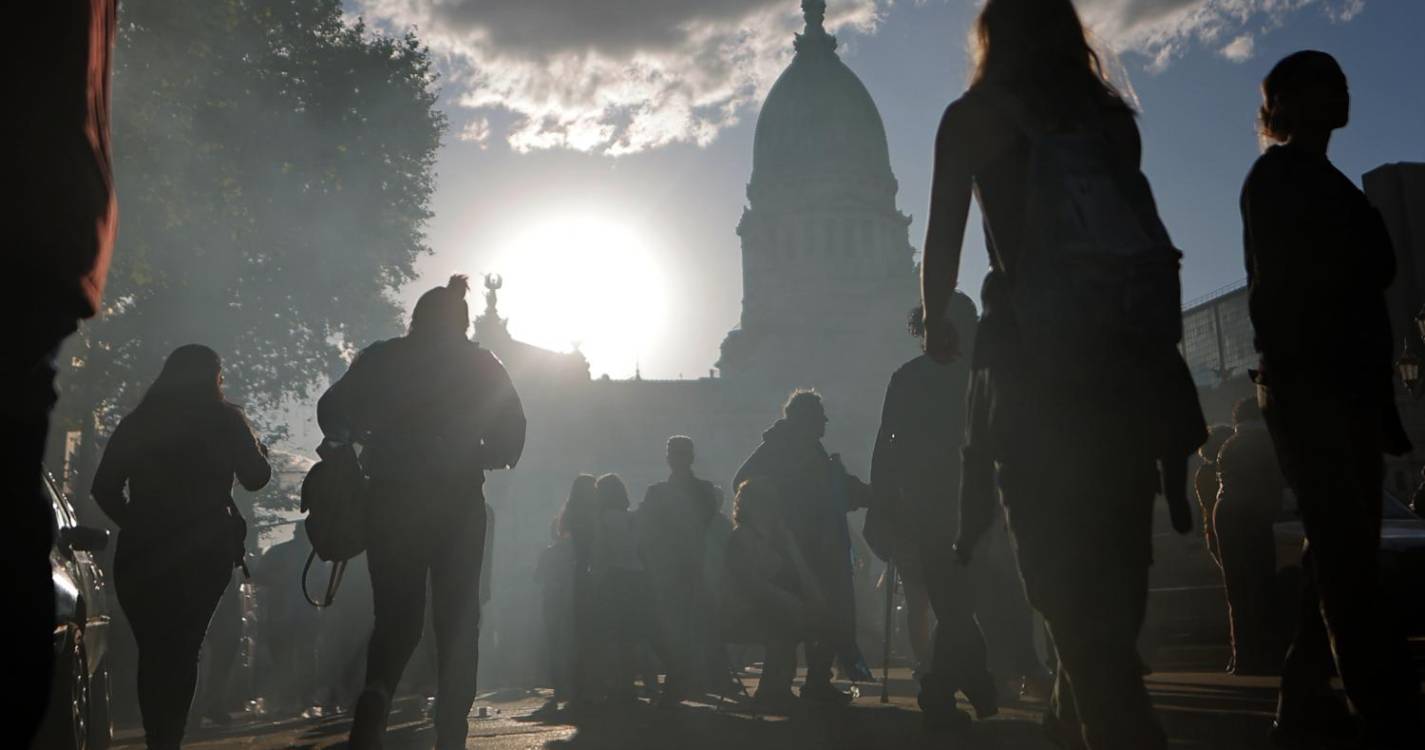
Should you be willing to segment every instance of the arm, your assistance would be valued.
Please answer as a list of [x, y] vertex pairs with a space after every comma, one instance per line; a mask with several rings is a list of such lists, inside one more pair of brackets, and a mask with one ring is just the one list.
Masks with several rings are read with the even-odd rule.
[[965, 152], [968, 141], [964, 128], [963, 99], [951, 105], [942, 117], [935, 143], [929, 215], [921, 267], [921, 284], [926, 326], [925, 350], [939, 361], [948, 361], [958, 354], [954, 334], [943, 321], [944, 312], [957, 284], [963, 240], [972, 192], [973, 176], [969, 154]]
[[481, 430], [481, 463], [483, 469], [498, 469], [513, 468], [520, 458], [525, 444], [527, 423], [520, 399], [506, 370], [494, 355], [484, 349], [480, 350], [482, 375], [488, 387], [485, 397], [477, 411], [476, 420]]
[[361, 406], [366, 402], [364, 385], [371, 367], [373, 346], [358, 354], [342, 377], [332, 384], [320, 398], [317, 407], [318, 424], [325, 437], [339, 443], [351, 443], [359, 440], [364, 426], [360, 417]]
[[870, 477], [875, 504], [889, 517], [893, 516], [901, 482], [895, 437], [899, 428], [903, 411], [901, 407], [900, 389], [897, 384], [897, 377], [893, 375], [886, 390], [880, 424], [872, 453]]
[[1303, 286], [1296, 270], [1309, 255], [1293, 260], [1293, 255], [1310, 252], [1313, 222], [1305, 215], [1306, 198], [1293, 180], [1283, 179], [1281, 166], [1263, 162], [1269, 157], [1263, 157], [1247, 179], [1241, 199], [1246, 270], [1250, 292], [1249, 304], [1258, 349], [1280, 361], [1295, 362], [1309, 356], [1300, 339], [1300, 302], [1314, 297], [1317, 290]]
[[127, 520], [127, 499], [124, 488], [129, 478], [133, 456], [132, 436], [126, 422], [121, 422], [108, 441], [93, 480], [91, 494], [102, 511], [121, 529]]
[[234, 472], [239, 483], [250, 492], [262, 489], [270, 481], [272, 470], [268, 457], [268, 450], [257, 438], [248, 421], [240, 409], [232, 405], [231, 442], [234, 458]]

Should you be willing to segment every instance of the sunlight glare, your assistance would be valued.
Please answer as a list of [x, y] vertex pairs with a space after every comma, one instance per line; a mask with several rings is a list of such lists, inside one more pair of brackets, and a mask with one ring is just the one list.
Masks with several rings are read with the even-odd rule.
[[493, 266], [483, 270], [503, 275], [499, 308], [513, 338], [548, 349], [567, 352], [576, 346], [588, 357], [592, 376], [631, 377], [640, 358], [645, 358], [661, 336], [667, 316], [666, 281], [645, 233], [633, 224], [602, 213], [570, 213], [532, 221], [510, 235], [497, 252]]

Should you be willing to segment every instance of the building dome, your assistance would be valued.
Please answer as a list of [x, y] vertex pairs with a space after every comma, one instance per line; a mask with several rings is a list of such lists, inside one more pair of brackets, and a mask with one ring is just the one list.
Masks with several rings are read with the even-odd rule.
[[859, 78], [841, 61], [835, 50], [836, 41], [822, 26], [825, 4], [819, 0], [808, 0], [802, 3], [807, 24], [805, 32], [797, 36], [794, 60], [773, 85], [763, 105], [755, 128], [753, 168], [750, 188], [754, 191], [787, 182], [798, 182], [828, 175], [852, 176], [862, 179], [893, 181], [884, 126], [874, 102]]

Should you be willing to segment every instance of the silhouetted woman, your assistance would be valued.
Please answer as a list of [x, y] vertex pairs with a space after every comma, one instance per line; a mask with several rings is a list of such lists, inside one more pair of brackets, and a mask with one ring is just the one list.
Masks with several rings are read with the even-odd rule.
[[[943, 362], [958, 356], [956, 336], [943, 315], [958, 281], [962, 240], [973, 194], [984, 213], [992, 271], [1010, 304], [987, 299], [971, 362], [976, 395], [971, 414], [985, 407], [986, 421], [975, 419], [967, 443], [997, 472], [999, 492], [1016, 542], [1019, 567], [1030, 603], [1044, 615], [1058, 649], [1060, 668], [1048, 728], [1068, 743], [1082, 741], [1095, 750], [1160, 750], [1166, 743], [1144, 686], [1135, 645], [1146, 607], [1153, 501], [1160, 484], [1158, 461], [1181, 476], [1180, 493], [1186, 489], [1186, 459], [1206, 435], [1191, 379], [1170, 341], [1137, 352], [1155, 373], [1133, 379], [1123, 388], [1066, 387], [1062, 376], [1068, 366], [1091, 369], [1067, 358], [1047, 368], [1031, 358], [1040, 352], [1020, 342], [1028, 329], [1015, 313], [1028, 297], [1016, 296], [1024, 259], [1055, 248], [1043, 222], [1029, 223], [1027, 213], [1039, 186], [1029, 184], [1035, 148], [1044, 143], [1060, 150], [1079, 142], [1078, 159], [1092, 161], [1115, 181], [1126, 221], [1114, 227], [1163, 237], [1155, 206], [1139, 169], [1141, 143], [1131, 106], [1108, 81], [1070, 0], [987, 0], [975, 27], [976, 58], [969, 90], [946, 109], [936, 137], [931, 203], [922, 269], [927, 354]], [[984, 516], [982, 495], [961, 498], [961, 557], [965, 559], [974, 545], [966, 531], [987, 527], [964, 521], [967, 512]], [[946, 727], [956, 725], [953, 699], [945, 699], [939, 712]]]
[[138, 695], [148, 748], [179, 748], [197, 679], [199, 653], [210, 620], [231, 579], [232, 568], [242, 559], [246, 526], [231, 497], [234, 476], [248, 491], [262, 488], [272, 475], [265, 447], [257, 440], [241, 409], [223, 398], [220, 358], [214, 351], [202, 345], [186, 345], [174, 351], [136, 409], [121, 421], [107, 444], [91, 490], [98, 505], [120, 528], [115, 559], [115, 581], [119, 600], [139, 646]]
[[635, 672], [643, 671], [644, 680], [649, 681], [648, 670], [643, 670], [638, 647], [649, 643], [649, 625], [651, 617], [646, 569], [639, 550], [627, 487], [617, 474], [604, 474], [596, 482], [598, 513], [590, 561], [590, 573], [595, 598], [593, 638], [598, 679], [606, 688], [602, 693], [610, 700], [628, 702], [635, 700], [634, 683]]
[[1351, 732], [1345, 706], [1328, 688], [1333, 657], [1351, 703], [1364, 721], [1370, 747], [1407, 747], [1420, 743], [1419, 686], [1402, 633], [1394, 631], [1377, 581], [1385, 453], [1400, 455], [1411, 450], [1395, 406], [1392, 378], [1392, 338], [1384, 293], [1395, 274], [1395, 258], [1384, 223], [1359, 189], [1326, 158], [1332, 132], [1348, 124], [1349, 92], [1345, 75], [1330, 54], [1303, 50], [1278, 61], [1263, 82], [1259, 122], [1262, 141], [1271, 143], [1248, 174], [1241, 197], [1250, 312], [1261, 362], [1257, 379], [1264, 414], [1286, 480], [1295, 491], [1308, 545], [1302, 562], [1306, 583], [1299, 628], [1284, 665], [1275, 733], [1281, 741]]

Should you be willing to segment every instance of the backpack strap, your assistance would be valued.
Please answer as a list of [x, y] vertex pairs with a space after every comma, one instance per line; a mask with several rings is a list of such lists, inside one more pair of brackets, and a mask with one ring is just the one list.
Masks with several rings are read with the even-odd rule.
[[308, 585], [308, 575], [317, 555], [315, 548], [309, 554], [303, 569], [300, 583], [304, 597], [309, 604], [319, 609], [329, 607], [333, 603], [336, 591], [344, 577], [344, 572], [347, 564], [345, 560], [333, 563], [332, 573], [325, 590], [322, 602], [318, 602], [311, 596]]

